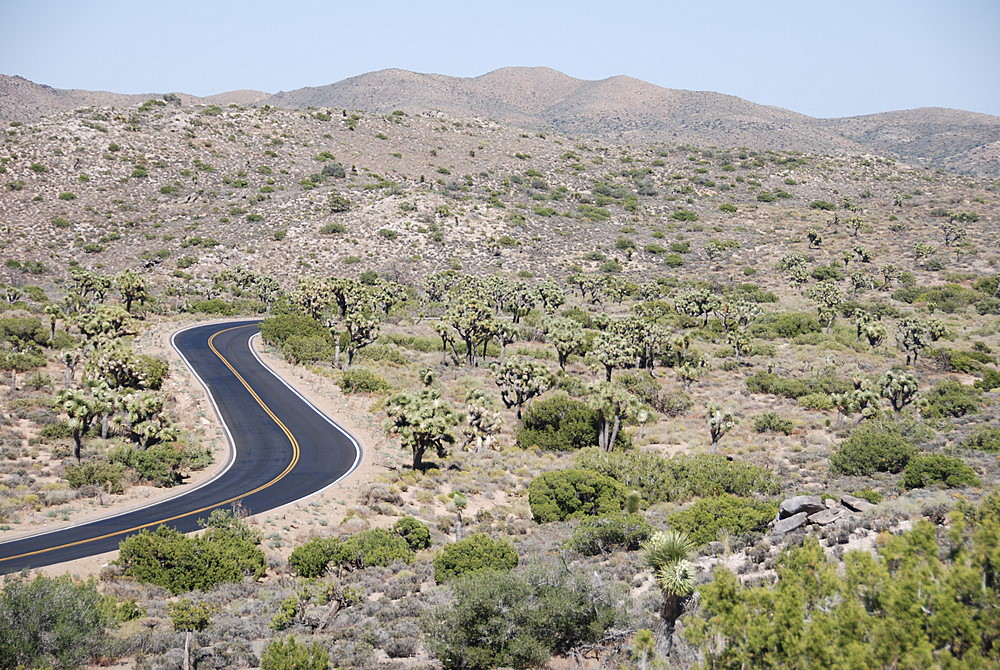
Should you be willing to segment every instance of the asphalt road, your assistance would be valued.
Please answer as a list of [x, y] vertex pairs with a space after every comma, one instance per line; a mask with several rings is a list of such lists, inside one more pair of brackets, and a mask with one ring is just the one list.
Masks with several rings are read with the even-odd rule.
[[252, 515], [296, 501], [333, 484], [354, 470], [360, 461], [361, 451], [355, 440], [306, 401], [259, 361], [249, 345], [250, 338], [258, 332], [256, 320], [198, 326], [175, 333], [172, 343], [210, 393], [231, 441], [233, 456], [220, 475], [186, 494], [140, 509], [0, 544], [0, 574], [64, 562], [117, 549], [122, 539], [144, 528], [154, 528], [163, 522], [185, 533], [199, 528], [198, 519], [205, 519], [214, 508], [230, 509], [237, 500]]

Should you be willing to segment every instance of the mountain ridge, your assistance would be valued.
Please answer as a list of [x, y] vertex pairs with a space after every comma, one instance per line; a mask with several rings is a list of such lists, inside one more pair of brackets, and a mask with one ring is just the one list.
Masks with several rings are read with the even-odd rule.
[[[489, 118], [537, 132], [554, 132], [621, 143], [655, 142], [823, 153], [871, 153], [964, 172], [1000, 173], [1000, 117], [955, 109], [930, 107], [837, 118], [817, 118], [775, 106], [762, 105], [724, 93], [665, 88], [624, 74], [597, 80], [576, 79], [552, 67], [503, 67], [475, 77], [457, 77], [391, 68], [361, 74], [330, 84], [274, 93], [240, 90], [203, 97], [174, 93], [181, 104], [256, 105], [297, 108], [320, 107], [388, 114], [397, 109], [412, 113], [437, 112], [456, 118]], [[24, 121], [85, 106], [131, 107], [161, 94], [128, 94], [53, 88], [16, 76], [0, 75], [0, 122]]]

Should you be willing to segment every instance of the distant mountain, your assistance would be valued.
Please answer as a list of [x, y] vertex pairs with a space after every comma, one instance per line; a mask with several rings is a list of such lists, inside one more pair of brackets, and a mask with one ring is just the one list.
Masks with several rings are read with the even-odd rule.
[[[110, 92], [69, 89], [59, 89], [35, 83], [21, 77], [0, 74], [0, 120], [5, 124], [14, 121], [28, 121], [60, 112], [70, 111], [83, 107], [128, 107], [138, 105], [152, 98], [162, 99], [163, 93], [133, 94], [119, 94]], [[253, 91], [234, 91], [203, 98], [182, 93], [175, 94], [183, 105], [202, 104], [226, 105], [231, 104], [249, 105], [269, 96], [268, 93]]]
[[[717, 93], [668, 89], [623, 75], [595, 81], [577, 79], [545, 67], [512, 67], [469, 78], [388, 69], [356, 76], [325, 86], [304, 88], [272, 95], [255, 91], [239, 91], [203, 98], [178, 94], [183, 104], [256, 104], [290, 108], [319, 107], [386, 113], [399, 109], [412, 113], [438, 111], [456, 118], [485, 117], [539, 132], [553, 131], [575, 136], [600, 138], [610, 142], [642, 144], [652, 142], [826, 153], [867, 153], [894, 157], [910, 163], [940, 166], [967, 172], [1000, 173], [1000, 117], [948, 109], [928, 108], [838, 119], [818, 119], [776, 107], [760, 105], [736, 97]], [[64, 90], [38, 85], [22, 78], [0, 75], [0, 120], [26, 120], [83, 106], [130, 106], [158, 96]]]

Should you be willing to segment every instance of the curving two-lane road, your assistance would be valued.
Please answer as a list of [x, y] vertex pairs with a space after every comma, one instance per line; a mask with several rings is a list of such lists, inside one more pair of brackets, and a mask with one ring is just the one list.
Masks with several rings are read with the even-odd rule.
[[198, 529], [197, 519], [206, 518], [214, 508], [228, 508], [238, 499], [249, 513], [258, 513], [288, 504], [325, 488], [351, 473], [361, 461], [361, 448], [353, 438], [293, 390], [259, 360], [250, 346], [250, 338], [258, 332], [258, 320], [196, 326], [177, 332], [172, 343], [209, 392], [230, 438], [233, 456], [220, 475], [185, 494], [143, 508], [46, 533], [0, 543], [0, 574], [58, 563], [117, 549], [124, 536], [165, 523], [185, 533]]

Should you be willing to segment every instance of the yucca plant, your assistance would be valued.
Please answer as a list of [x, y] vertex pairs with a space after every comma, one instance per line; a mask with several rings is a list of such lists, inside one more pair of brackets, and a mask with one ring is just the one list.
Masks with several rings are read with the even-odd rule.
[[688, 597], [694, 592], [694, 567], [689, 560], [696, 547], [685, 532], [673, 530], [656, 532], [643, 547], [645, 562], [653, 571], [662, 596], [660, 609], [661, 627], [657, 632], [658, 645], [663, 653], [669, 653], [675, 623], [683, 611], [683, 606]]

